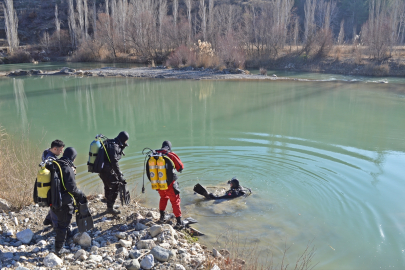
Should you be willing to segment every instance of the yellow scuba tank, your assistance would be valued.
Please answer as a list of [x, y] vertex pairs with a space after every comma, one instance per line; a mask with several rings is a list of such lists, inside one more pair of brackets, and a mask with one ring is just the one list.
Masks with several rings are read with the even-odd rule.
[[150, 177], [152, 188], [152, 189], [157, 190], [159, 190], [158, 176], [158, 172], [157, 163], [155, 157], [151, 156], [148, 161]]
[[45, 167], [45, 163], [42, 167], [42, 164], [39, 171], [37, 175], [37, 185], [36, 183], [37, 195], [38, 205], [41, 206], [45, 206], [43, 207], [49, 206], [47, 197], [49, 191], [51, 187], [51, 172], [47, 169]]
[[166, 164], [166, 163], [163, 157], [161, 156], [160, 155], [157, 161], [157, 164], [159, 180], [159, 188], [162, 190], [167, 190], [168, 188], [167, 181]]

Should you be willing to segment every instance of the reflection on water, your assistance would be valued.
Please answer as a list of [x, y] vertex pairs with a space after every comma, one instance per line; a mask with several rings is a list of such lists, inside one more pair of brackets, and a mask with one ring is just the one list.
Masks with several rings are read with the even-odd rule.
[[17, 79], [13, 78], [13, 87], [14, 91], [16, 108], [17, 112], [17, 116], [21, 119], [21, 123], [22, 129], [24, 132], [28, 127], [27, 110], [28, 102], [24, 89], [24, 80], [20, 79]]
[[[405, 107], [402, 87], [388, 84], [382, 85], [335, 83], [267, 82], [192, 81], [147, 80], [119, 78], [30, 77], [32, 78], [0, 80], [1, 121], [8, 131], [20, 130], [21, 125], [32, 123], [31, 135], [41, 137], [43, 128], [47, 132], [43, 148], [57, 137], [77, 149], [78, 180], [81, 188], [87, 192], [103, 190], [99, 177], [86, 171], [88, 148], [95, 135], [101, 133], [113, 139], [122, 129], [130, 132], [129, 147], [125, 149], [126, 155], [120, 162], [125, 177], [139, 195], [142, 184], [144, 157], [140, 154], [144, 147], [159, 148], [163, 140], [171, 140], [175, 151], [185, 164], [185, 171], [179, 175], [184, 216], [192, 216], [199, 221], [196, 227], [207, 235], [201, 241], [210, 244], [224, 244], [224, 237], [219, 237], [228, 227], [236, 231], [241, 239], [258, 246], [263, 255], [273, 252], [276, 261], [280, 260], [285, 243], [292, 245], [287, 256], [288, 263], [293, 263], [312, 239], [316, 248], [317, 269], [379, 269], [390, 265], [399, 268], [405, 264], [402, 252], [405, 248], [400, 236], [405, 234], [403, 174], [405, 163]], [[192, 188], [198, 182], [205, 186], [226, 187], [226, 181], [237, 175], [242, 185], [253, 189], [252, 196], [228, 201], [208, 201], [192, 192]], [[158, 207], [158, 194], [152, 191], [147, 180], [146, 193], [141, 197], [147, 206]]]

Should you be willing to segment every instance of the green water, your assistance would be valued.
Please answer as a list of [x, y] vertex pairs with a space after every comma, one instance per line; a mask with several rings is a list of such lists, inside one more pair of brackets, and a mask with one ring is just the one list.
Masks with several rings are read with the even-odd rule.
[[[321, 82], [198, 81], [165, 80], [148, 80], [125, 78], [29, 77], [16, 79], [6, 78], [0, 79], [0, 123], [12, 134], [28, 129], [32, 138], [38, 142], [42, 137], [41, 147], [46, 149], [52, 140], [59, 139], [78, 150], [78, 182], [86, 192], [103, 190], [97, 175], [86, 173], [88, 146], [98, 132], [112, 138], [124, 129], [130, 133], [129, 147], [121, 163], [124, 175], [140, 194], [144, 157], [140, 154], [144, 147], [159, 148], [163, 140], [171, 140], [174, 150], [185, 163], [185, 171], [179, 175], [184, 216], [191, 216], [200, 221], [196, 227], [208, 235], [200, 239], [211, 246], [219, 236], [231, 228], [236, 231], [241, 242], [257, 245], [260, 255], [266, 257], [271, 251], [276, 263], [280, 262], [284, 245], [291, 246], [287, 253], [287, 261], [295, 266], [295, 258], [303, 252], [310, 240], [317, 250], [313, 262], [318, 264], [314, 269], [403, 269], [405, 265], [405, 210], [404, 182], [405, 152], [405, 97], [404, 84], [386, 84]], [[223, 186], [232, 176], [237, 176], [243, 185], [253, 189], [251, 197], [225, 202], [205, 201], [191, 191], [196, 182], [206, 186]], [[158, 196], [147, 183], [143, 200], [147, 206], [158, 207]]]

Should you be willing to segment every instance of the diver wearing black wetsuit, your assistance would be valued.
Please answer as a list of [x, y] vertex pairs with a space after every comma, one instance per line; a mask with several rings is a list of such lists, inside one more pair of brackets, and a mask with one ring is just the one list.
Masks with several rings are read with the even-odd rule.
[[239, 183], [239, 179], [234, 178], [227, 183], [231, 185], [230, 190], [226, 191], [225, 195], [219, 196], [217, 196], [211, 193], [208, 193], [205, 188], [198, 184], [194, 187], [194, 191], [199, 194], [202, 195], [208, 199], [212, 199], [216, 200], [223, 199], [230, 199], [247, 195], [250, 195], [251, 192], [250, 189], [242, 187]]

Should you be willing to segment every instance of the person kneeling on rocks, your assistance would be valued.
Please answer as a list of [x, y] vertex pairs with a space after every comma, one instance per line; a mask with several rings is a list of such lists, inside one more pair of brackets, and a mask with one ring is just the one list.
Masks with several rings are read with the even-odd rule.
[[62, 157], [52, 163], [50, 170], [54, 172], [54, 177], [60, 178], [59, 193], [60, 196], [51, 196], [54, 197], [59, 197], [60, 199], [56, 205], [53, 203], [50, 211], [53, 228], [56, 233], [55, 242], [55, 254], [60, 256], [63, 247], [67, 238], [72, 217], [75, 211], [75, 205], [79, 202], [84, 204], [87, 200], [85, 194], [77, 187], [75, 179], [75, 173], [74, 171], [75, 167], [73, 163], [77, 155], [76, 151], [72, 146], [65, 149]]

